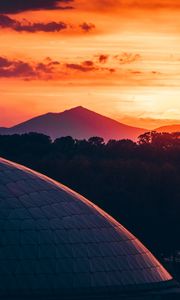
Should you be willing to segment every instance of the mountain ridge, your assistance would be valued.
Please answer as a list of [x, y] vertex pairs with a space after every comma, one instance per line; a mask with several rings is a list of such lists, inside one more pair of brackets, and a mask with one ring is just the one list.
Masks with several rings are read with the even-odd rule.
[[174, 124], [170, 125], [167, 125], [156, 128], [155, 131], [160, 132], [166, 132], [170, 133], [175, 132], [180, 132], [180, 124]]
[[[34, 117], [16, 125], [8, 128], [4, 127], [0, 127], [0, 134], [6, 134], [10, 135], [15, 134], [20, 134], [32, 132], [42, 133], [47, 135], [54, 139], [64, 136], [71, 136], [77, 139], [87, 139], [93, 136], [99, 136], [103, 137], [105, 141], [112, 139], [128, 139], [137, 140], [138, 136], [150, 130], [143, 128], [135, 127], [121, 123], [115, 120], [105, 116], [83, 107], [84, 106], [78, 106], [70, 109], [66, 109], [65, 111], [56, 113], [50, 112]], [[165, 126], [154, 129], [161, 133], [163, 128], [174, 127], [172, 126]], [[180, 131], [180, 125], [174, 125], [175, 127], [179, 126]]]
[[32, 118], [28, 120], [9, 128], [0, 128], [0, 134], [21, 134], [31, 132], [35, 132], [42, 133], [48, 135], [53, 139], [63, 136], [71, 135], [73, 138], [82, 139], [87, 139], [92, 136], [99, 136], [103, 137], [106, 141], [110, 139], [131, 139], [135, 140], [141, 134], [147, 130], [142, 128], [126, 125], [117, 121], [88, 109], [81, 106], [78, 106], [59, 113], [53, 113], [49, 112], [45, 114], [38, 116]]

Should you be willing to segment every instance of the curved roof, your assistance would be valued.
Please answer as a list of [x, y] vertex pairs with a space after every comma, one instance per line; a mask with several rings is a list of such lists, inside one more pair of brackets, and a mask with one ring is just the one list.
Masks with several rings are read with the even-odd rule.
[[138, 287], [149, 287], [160, 283], [164, 284], [169, 282], [173, 279], [169, 274], [148, 250], [142, 245], [138, 239], [129, 232], [120, 224], [99, 208], [83, 197], [64, 186], [38, 173], [19, 165], [0, 158], [0, 287], [0, 293], [11, 294], [22, 292], [29, 294], [33, 293], [48, 294], [70, 291], [96, 290], [116, 288], [120, 290]]

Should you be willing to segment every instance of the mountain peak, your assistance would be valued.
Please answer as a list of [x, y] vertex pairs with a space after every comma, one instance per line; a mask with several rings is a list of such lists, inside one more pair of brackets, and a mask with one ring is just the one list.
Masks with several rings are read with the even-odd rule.
[[63, 110], [65, 111], [59, 112], [49, 112], [43, 115], [37, 117], [52, 116], [59, 116], [65, 113], [76, 112], [82, 112], [87, 111], [89, 110], [82, 106], [78, 106], [68, 109]]
[[8, 134], [20, 133], [19, 134], [31, 132], [37, 132], [42, 133], [48, 135], [53, 139], [58, 138], [64, 136], [71, 136], [77, 139], [87, 139], [93, 136], [98, 136], [102, 137], [107, 141], [110, 139], [131, 139], [136, 140], [138, 136], [146, 131], [146, 130], [139, 128], [129, 126], [120, 123], [116, 121], [91, 110], [80, 105], [64, 111], [60, 113], [48, 113], [44, 115], [38, 116], [34, 118], [22, 123], [8, 129]]
[[78, 106], [74, 107], [70, 109], [65, 110], [65, 112], [71, 112], [78, 111], [82, 112], [83, 111], [87, 111], [88, 109], [82, 106]]
[[82, 110], [87, 109], [85, 107], [81, 106], [77, 106], [71, 109], [75, 109], [78, 110]]

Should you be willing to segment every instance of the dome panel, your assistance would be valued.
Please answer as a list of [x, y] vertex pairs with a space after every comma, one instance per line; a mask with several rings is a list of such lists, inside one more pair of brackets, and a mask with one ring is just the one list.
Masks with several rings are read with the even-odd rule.
[[57, 182], [41, 174], [14, 163], [0, 159], [0, 278], [1, 282], [0, 293], [8, 294], [25, 293], [29, 295], [35, 293], [43, 295], [47, 292], [56, 294], [88, 289], [92, 292], [102, 288], [109, 289], [125, 290], [130, 287], [137, 288], [141, 286], [146, 287], [156, 284], [167, 284], [172, 281], [172, 277], [138, 239], [129, 232], [120, 224], [102, 210], [83, 197]]

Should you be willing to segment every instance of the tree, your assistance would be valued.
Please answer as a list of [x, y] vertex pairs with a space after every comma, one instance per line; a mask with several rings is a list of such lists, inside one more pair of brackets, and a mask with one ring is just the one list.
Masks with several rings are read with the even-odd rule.
[[138, 137], [138, 144], [142, 145], [143, 144], [151, 144], [154, 137], [157, 133], [156, 131], [150, 131], [148, 132], [147, 132], [143, 134]]
[[99, 137], [92, 137], [88, 139], [88, 143], [94, 146], [99, 147], [104, 146], [105, 145], [104, 140], [103, 138]]
[[73, 152], [75, 148], [75, 140], [70, 136], [65, 137], [58, 138], [54, 141], [53, 146], [54, 150], [57, 152], [59, 152], [66, 155], [73, 153]]

